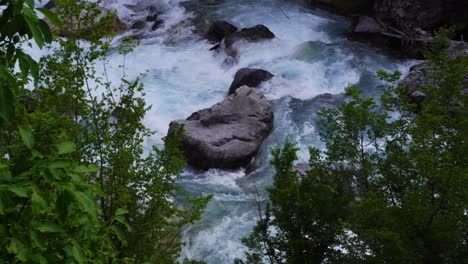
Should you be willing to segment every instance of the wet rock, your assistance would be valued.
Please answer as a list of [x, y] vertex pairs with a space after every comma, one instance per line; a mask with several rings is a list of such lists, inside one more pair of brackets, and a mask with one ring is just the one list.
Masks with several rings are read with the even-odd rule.
[[159, 19], [158, 19], [155, 21], [154, 22], [152, 26], [152, 30], [154, 31], [158, 29], [164, 22], [163, 20]]
[[223, 0], [199, 0], [201, 4], [208, 5], [215, 5], [219, 4], [223, 2]]
[[43, 7], [47, 9], [51, 10], [56, 8], [56, 6], [53, 0], [51, 0], [47, 2]]
[[139, 20], [139, 21], [134, 22], [131, 26], [130, 28], [134, 30], [140, 30], [146, 27], [146, 23], [143, 21]]
[[262, 142], [269, 134], [273, 126], [273, 114], [271, 105], [264, 95], [252, 88], [246, 87], [241, 87], [234, 94], [227, 97], [221, 102], [209, 108], [198, 111], [193, 114], [185, 120], [172, 121], [170, 124], [169, 132], [182, 126], [185, 128], [185, 135], [183, 141], [183, 148], [186, 157], [190, 165], [200, 169], [218, 168], [231, 169], [248, 165], [256, 154]]
[[355, 33], [372, 33], [372, 34], [384, 32], [385, 30], [376, 20], [370, 17], [366, 16], [362, 16], [360, 17], [359, 17], [353, 31]]
[[215, 42], [219, 42], [227, 36], [232, 34], [237, 31], [237, 27], [225, 21], [217, 21], [213, 22], [206, 34], [206, 38], [210, 41]]
[[262, 25], [256, 25], [256, 26], [249, 28], [244, 28], [226, 37], [224, 41], [225, 45], [225, 47], [229, 49], [230, 48], [237, 42], [242, 41], [246, 41], [252, 43], [271, 39], [275, 38], [275, 36], [266, 26]]
[[236, 72], [234, 79], [229, 89], [229, 95], [233, 94], [239, 87], [244, 86], [255, 87], [259, 86], [262, 82], [267, 81], [275, 76], [269, 72], [262, 69], [242, 68]]
[[416, 92], [411, 93], [410, 97], [413, 102], [419, 105], [420, 104], [426, 99], [427, 95], [423, 92], [419, 91], [414, 91]]
[[303, 124], [304, 120], [311, 121], [313, 125], [315, 123], [320, 119], [316, 113], [324, 108], [334, 108], [340, 106], [345, 100], [345, 96], [342, 94], [335, 94], [325, 93], [310, 99], [304, 100], [293, 98], [290, 99], [288, 105], [291, 110], [290, 116], [294, 123]]
[[198, 14], [191, 19], [194, 27], [193, 32], [201, 36], [205, 37], [212, 24], [212, 20], [207, 16], [202, 14]]
[[374, 0], [351, 0], [353, 1], [347, 0], [308, 0], [311, 5], [341, 14], [348, 15], [359, 14], [363, 14], [367, 13], [372, 9]]
[[146, 17], [146, 21], [149, 22], [153, 22], [157, 20], [158, 19], [158, 15], [156, 14], [152, 14], [154, 15], [149, 15]]
[[399, 85], [406, 87], [408, 89], [409, 93], [412, 93], [426, 86], [433, 85], [435, 84], [429, 81], [427, 77], [432, 71], [431, 67], [426, 63], [420, 63], [422, 64], [418, 64], [411, 67], [409, 72], [407, 76], [401, 81], [400, 81]]
[[[437, 80], [429, 77], [436, 72], [427, 62], [418, 64], [411, 67], [409, 73], [404, 79], [400, 81], [399, 85], [406, 88], [409, 96], [413, 102], [417, 104], [421, 104], [427, 96], [426, 94], [421, 91], [425, 87], [439, 87]], [[452, 58], [456, 58], [463, 55], [468, 57], [468, 43], [452, 41], [447, 51], [449, 56]], [[463, 92], [468, 91], [468, 75], [465, 75], [462, 85]]]
[[157, 14], [159, 11], [157, 7], [155, 6], [148, 6], [145, 8], [148, 13], [153, 14]]

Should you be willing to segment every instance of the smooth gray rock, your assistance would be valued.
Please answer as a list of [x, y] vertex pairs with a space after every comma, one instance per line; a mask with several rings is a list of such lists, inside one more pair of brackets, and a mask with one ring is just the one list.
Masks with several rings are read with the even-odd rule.
[[180, 120], [171, 122], [169, 128], [169, 132], [182, 126], [185, 128], [185, 136], [183, 140], [183, 149], [189, 164], [195, 168], [204, 169], [217, 168], [232, 169], [248, 165], [257, 152], [263, 141], [269, 134], [273, 126], [273, 114], [270, 102], [265, 98], [263, 94], [252, 88], [246, 86], [238, 89], [234, 94], [227, 97], [221, 102], [209, 108], [198, 111], [193, 114], [185, 120]]
[[242, 68], [236, 72], [234, 79], [229, 89], [229, 95], [233, 94], [239, 87], [244, 86], [255, 87], [259, 86], [262, 82], [267, 81], [275, 76], [269, 72], [262, 69], [248, 68]]

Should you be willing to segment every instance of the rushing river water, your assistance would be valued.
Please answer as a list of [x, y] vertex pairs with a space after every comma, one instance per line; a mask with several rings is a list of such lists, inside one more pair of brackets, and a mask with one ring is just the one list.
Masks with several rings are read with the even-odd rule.
[[[306, 9], [293, 1], [281, 0], [232, 0], [218, 1], [213, 5], [204, 5], [193, 1], [171, 0], [135, 1], [129, 0], [106, 3], [111, 7], [116, 8], [121, 18], [135, 18], [134, 12], [152, 5], [163, 11], [164, 24], [159, 30], [136, 32], [144, 37], [140, 46], [125, 59], [129, 77], [134, 78], [143, 73], [142, 80], [145, 86], [147, 103], [154, 105], [144, 122], [158, 133], [146, 143], [161, 145], [161, 137], [165, 136], [170, 121], [188, 117], [192, 112], [211, 106], [224, 98], [237, 70], [243, 67], [261, 68], [272, 72], [275, 76], [272, 80], [262, 85], [261, 90], [271, 101], [274, 109], [274, 128], [271, 134], [264, 142], [256, 159], [261, 165], [247, 176], [243, 168], [235, 171], [215, 170], [199, 172], [186, 168], [181, 183], [192, 195], [213, 195], [213, 199], [208, 205], [201, 221], [185, 230], [182, 257], [206, 260], [210, 264], [232, 263], [234, 258], [242, 256], [243, 247], [239, 239], [249, 234], [257, 219], [257, 200], [267, 200], [266, 188], [271, 185], [274, 172], [269, 162], [271, 148], [284, 141], [288, 135], [298, 142], [300, 162], [308, 161], [308, 146], [321, 146], [314, 124], [315, 111], [321, 106], [307, 100], [323, 93], [337, 94], [343, 92], [345, 87], [351, 84], [358, 84], [369, 95], [376, 95], [379, 82], [375, 77], [375, 72], [380, 69], [392, 71], [398, 69], [405, 74], [412, 63], [387, 57], [379, 50], [366, 45], [352, 42], [346, 39], [345, 34], [351, 23], [345, 19], [322, 11]], [[240, 28], [264, 24], [276, 35], [275, 39], [260, 43], [243, 45], [240, 49], [240, 61], [232, 66], [223, 65], [226, 54], [209, 50], [212, 45], [195, 33], [194, 20], [198, 16], [213, 20], [220, 19], [228, 21]], [[109, 56], [110, 62], [109, 76], [118, 82], [122, 71], [114, 65], [122, 64], [122, 57], [115, 54]], [[132, 8], [123, 4], [136, 5]]]

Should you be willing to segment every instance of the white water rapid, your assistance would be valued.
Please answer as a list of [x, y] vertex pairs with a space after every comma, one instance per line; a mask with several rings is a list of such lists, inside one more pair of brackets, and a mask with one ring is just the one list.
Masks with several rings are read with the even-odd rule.
[[[412, 62], [399, 60], [386, 56], [379, 50], [368, 45], [352, 42], [346, 39], [345, 34], [351, 23], [345, 19], [322, 11], [307, 9], [291, 0], [240, 0], [208, 1], [216, 4], [204, 5], [194, 1], [173, 0], [119, 1], [107, 2], [108, 7], [116, 8], [122, 20], [129, 19], [148, 6], [153, 6], [162, 11], [163, 26], [155, 31], [145, 30], [136, 33], [144, 35], [141, 44], [125, 59], [130, 79], [135, 78], [143, 72], [142, 80], [145, 86], [147, 103], [153, 105], [145, 120], [145, 124], [156, 131], [156, 135], [147, 142], [148, 146], [162, 143], [161, 138], [165, 137], [170, 121], [188, 117], [192, 112], [211, 106], [224, 98], [237, 70], [244, 67], [262, 68], [276, 75], [272, 80], [262, 85], [261, 90], [272, 102], [274, 111], [274, 128], [271, 134], [264, 142], [256, 159], [260, 161], [260, 168], [246, 176], [243, 168], [235, 171], [215, 170], [201, 172], [185, 169], [181, 183], [192, 195], [214, 195], [213, 200], [209, 203], [202, 220], [184, 231], [183, 257], [204, 260], [211, 264], [231, 263], [235, 257], [242, 257], [243, 247], [239, 239], [249, 234], [257, 219], [256, 194], [258, 188], [261, 201], [267, 199], [266, 188], [271, 185], [274, 172], [269, 163], [271, 147], [281, 143], [290, 134], [300, 147], [300, 162], [308, 161], [308, 145], [321, 146], [314, 124], [314, 114], [309, 105], [300, 102], [323, 93], [340, 94], [349, 84], [357, 84], [369, 95], [376, 95], [379, 82], [374, 73], [380, 69], [391, 71], [398, 69], [406, 74]], [[197, 15], [214, 20], [219, 19], [228, 21], [240, 28], [264, 23], [276, 36], [274, 40], [253, 44], [246, 44], [240, 48], [240, 61], [232, 66], [222, 65], [226, 55], [222, 52], [209, 51], [212, 45], [194, 32]], [[119, 80], [122, 71], [116, 65], [122, 64], [122, 57], [112, 53], [109, 57], [111, 67], [107, 70], [110, 77]]]

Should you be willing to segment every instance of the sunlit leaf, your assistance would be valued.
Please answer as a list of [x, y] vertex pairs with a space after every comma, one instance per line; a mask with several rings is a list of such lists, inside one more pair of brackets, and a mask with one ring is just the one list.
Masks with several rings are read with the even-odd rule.
[[36, 228], [37, 230], [43, 233], [60, 233], [64, 232], [63, 228], [60, 226], [56, 224], [52, 223], [43, 223], [36, 226]]
[[35, 10], [37, 10], [43, 14], [48, 20], [54, 24], [54, 25], [59, 26], [61, 25], [61, 23], [57, 15], [53, 12], [48, 9], [44, 8], [38, 8]]
[[70, 142], [64, 142], [57, 145], [58, 153], [59, 155], [71, 153], [75, 151], [76, 149], [76, 145], [74, 143]]
[[10, 186], [8, 186], [8, 190], [13, 193], [17, 195], [19, 197], [25, 198], [28, 197], [28, 189], [24, 187], [12, 185]]
[[75, 244], [72, 248], [72, 254], [75, 260], [79, 263], [86, 263], [86, 258], [83, 253], [81, 248]]

